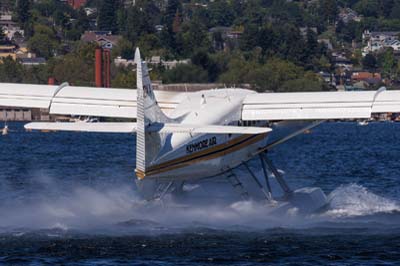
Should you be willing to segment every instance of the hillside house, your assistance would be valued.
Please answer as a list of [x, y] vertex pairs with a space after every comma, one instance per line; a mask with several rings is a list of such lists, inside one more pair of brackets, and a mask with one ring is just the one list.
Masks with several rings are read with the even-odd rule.
[[0, 59], [3, 58], [10, 57], [15, 60], [17, 58], [16, 53], [17, 49], [15, 45], [0, 45]]
[[338, 16], [339, 20], [340, 20], [344, 23], [347, 24], [352, 21], [359, 22], [362, 20], [362, 16], [358, 15], [358, 13], [350, 8], [341, 8]]
[[380, 73], [362, 72], [353, 72], [351, 78], [353, 82], [353, 83], [362, 82], [360, 81], [365, 82], [369, 85], [376, 85], [381, 83], [382, 81], [382, 77]]
[[104, 49], [113, 49], [118, 43], [122, 38], [122, 36], [118, 35], [112, 35], [111, 32], [95, 31], [87, 31], [81, 36], [81, 40], [84, 42], [96, 43]]

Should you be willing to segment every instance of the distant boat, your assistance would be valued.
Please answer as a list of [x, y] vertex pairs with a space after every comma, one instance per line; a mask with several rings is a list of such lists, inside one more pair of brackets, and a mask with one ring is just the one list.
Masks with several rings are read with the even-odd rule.
[[358, 125], [361, 126], [367, 126], [369, 124], [368, 120], [361, 120], [363, 121], [358, 121]]
[[9, 131], [8, 125], [6, 123], [4, 127], [2, 130], [2, 134], [3, 136], [8, 135]]

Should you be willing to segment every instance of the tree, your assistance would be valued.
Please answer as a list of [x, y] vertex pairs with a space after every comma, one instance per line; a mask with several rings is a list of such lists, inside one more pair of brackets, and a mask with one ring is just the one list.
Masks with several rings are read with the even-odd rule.
[[384, 17], [389, 17], [391, 15], [393, 7], [395, 3], [395, 0], [381, 0], [380, 3], [380, 7], [381, 15]]
[[157, 35], [153, 34], [146, 34], [139, 38], [139, 39], [137, 42], [137, 47], [141, 47], [140, 48], [144, 55], [149, 56], [151, 55], [152, 51], [156, 51], [158, 53], [161, 48], [161, 44], [159, 39]]
[[143, 10], [136, 6], [134, 6], [119, 14], [119, 27], [124, 37], [133, 43], [136, 43], [140, 37], [146, 34], [152, 33], [154, 32], [154, 28], [151, 24], [150, 16], [146, 14]]
[[203, 83], [208, 82], [208, 79], [207, 72], [200, 67], [196, 66], [192, 64], [179, 64], [174, 68], [170, 70], [165, 71], [163, 75], [163, 83]]
[[195, 50], [202, 49], [209, 50], [211, 46], [211, 42], [210, 42], [208, 33], [202, 24], [195, 20], [193, 20], [188, 23], [182, 25], [182, 31], [177, 35], [182, 38], [183, 51], [183, 55], [190, 56]]
[[[255, 24], [249, 24], [245, 26], [244, 31], [240, 39], [240, 48], [245, 51], [247, 51], [251, 50], [258, 45], [258, 39], [259, 33], [258, 26]], [[267, 45], [265, 41], [261, 43], [265, 46]], [[269, 35], [262, 34], [262, 36], [267, 36]]]
[[30, 13], [30, 7], [31, 5], [30, 0], [17, 0], [16, 8], [16, 12], [17, 18], [21, 25], [22, 26], [24, 26], [27, 21], [29, 20], [30, 16], [29, 11]]
[[102, 0], [98, 14], [97, 22], [99, 30], [108, 31], [115, 33], [118, 31], [117, 22], [117, 11], [118, 5], [117, 1], [111, 0]]
[[167, 27], [168, 31], [172, 33], [173, 31], [173, 24], [176, 14], [181, 12], [182, 8], [181, 4], [179, 0], [169, 0], [167, 5], [164, 17], [164, 25]]
[[23, 80], [24, 74], [22, 65], [10, 57], [6, 57], [8, 58], [3, 58], [1, 63], [0, 64], [0, 82], [21, 83]]
[[395, 68], [395, 77], [398, 79], [396, 80], [400, 80], [400, 59], [399, 61], [398, 59], [397, 64]]
[[94, 62], [95, 44], [85, 44], [83, 45], [79, 45], [73, 52], [66, 55], [60, 58], [54, 59], [49, 62], [50, 67], [52, 74], [58, 81], [63, 82], [70, 82], [70, 84], [77, 86], [94, 86]]
[[308, 28], [307, 31], [307, 45], [306, 49], [308, 57], [314, 56], [314, 55], [318, 54], [319, 51], [318, 50], [319, 46], [317, 33], [312, 30], [313, 29]]
[[111, 82], [111, 86], [115, 88], [127, 88], [132, 89], [136, 87], [136, 77], [135, 72], [132, 71], [132, 68], [120, 68], [117, 73], [115, 77], [116, 78], [113, 78]]
[[[134, 57], [134, 48], [132, 43], [124, 38], [122, 38], [117, 44], [117, 46], [112, 49], [112, 57], [115, 58], [119, 56], [120, 56], [124, 59], [133, 59]], [[141, 49], [143, 48], [141, 47], [140, 47]]]
[[390, 78], [388, 79], [392, 79], [395, 74], [396, 58], [395, 60], [394, 54], [392, 49], [388, 49], [384, 52], [381, 64], [382, 70], [382, 72], [384, 76]]
[[390, 18], [395, 19], [400, 19], [400, 1], [397, 1], [394, 5], [392, 9], [391, 8]]
[[308, 72], [302, 77], [284, 82], [280, 88], [277, 90], [280, 92], [295, 92], [300, 91], [304, 92], [313, 91], [320, 91], [324, 89], [324, 84], [322, 80], [317, 77], [317, 75], [311, 72]]
[[229, 2], [231, 1], [222, 0], [218, 0], [220, 1], [216, 1], [209, 3], [208, 8], [210, 15], [210, 20], [211, 18], [210, 24], [213, 26], [231, 26], [234, 20], [234, 9], [233, 11], [232, 6]]
[[320, 14], [325, 18], [323, 19], [329, 23], [327, 24], [333, 24], [335, 23], [338, 12], [337, 0], [322, 0], [320, 4]]
[[360, 0], [355, 6], [356, 11], [367, 17], [377, 17], [378, 15], [379, 8], [378, 1], [376, 0]]
[[34, 29], [34, 35], [29, 39], [28, 44], [29, 49], [34, 52], [39, 56], [42, 57], [47, 58], [47, 59], [51, 57], [57, 52], [59, 45], [59, 43], [56, 37], [54, 30], [44, 25], [37, 25]]
[[180, 31], [181, 27], [181, 20], [180, 15], [178, 9], [174, 18], [172, 26], [172, 30], [174, 33], [178, 33]]
[[370, 54], [368, 54], [363, 58], [362, 63], [363, 67], [371, 71], [375, 71], [377, 66], [377, 61], [374, 55]]
[[[256, 63], [252, 62], [247, 62], [241, 55], [237, 55], [231, 59], [227, 65], [227, 71], [226, 71], [219, 76], [219, 82], [224, 83], [230, 85], [237, 85], [245, 83], [250, 80], [249, 75], [252, 71], [254, 71], [259, 67]], [[254, 80], [251, 82], [254, 83]]]

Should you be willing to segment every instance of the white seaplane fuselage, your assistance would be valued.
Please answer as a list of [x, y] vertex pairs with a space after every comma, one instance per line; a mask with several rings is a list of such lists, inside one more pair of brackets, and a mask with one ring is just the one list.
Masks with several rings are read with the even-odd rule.
[[[151, 162], [149, 166], [146, 170], [146, 178], [153, 178], [179, 179], [183, 181], [215, 176], [223, 173], [238, 166], [256, 155], [258, 150], [266, 145], [268, 134], [249, 135], [235, 134], [202, 134], [175, 133], [171, 134], [164, 134], [162, 137], [161, 148], [158, 154]], [[254, 91], [239, 89], [220, 89], [216, 90], [201, 91], [189, 94], [168, 116], [177, 118], [181, 117], [181, 124], [194, 125], [225, 125], [238, 126], [242, 125], [241, 116], [242, 110], [242, 102], [247, 95], [255, 93]], [[266, 126], [265, 120], [263, 124], [253, 121], [246, 123], [247, 126]]]

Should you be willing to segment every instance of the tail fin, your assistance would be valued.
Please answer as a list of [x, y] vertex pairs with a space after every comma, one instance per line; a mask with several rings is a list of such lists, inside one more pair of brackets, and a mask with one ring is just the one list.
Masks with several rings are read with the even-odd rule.
[[139, 179], [143, 179], [146, 172], [146, 168], [157, 155], [161, 148], [162, 140], [159, 134], [149, 134], [146, 129], [150, 124], [158, 122], [159, 123], [167, 123], [171, 121], [161, 110], [156, 101], [149, 75], [146, 62], [142, 61], [139, 49], [137, 47], [135, 54], [135, 60], [137, 67], [137, 144], [136, 148], [137, 152], [136, 161], [136, 172]]

